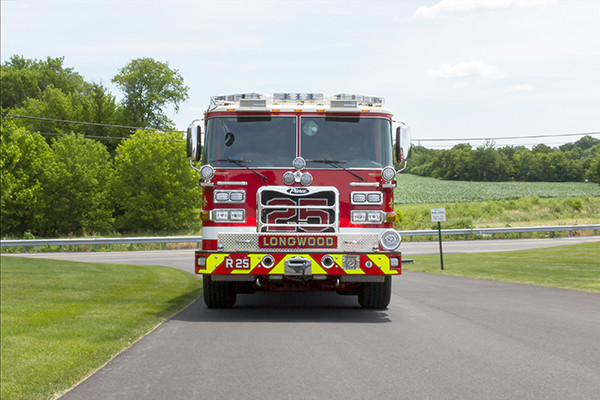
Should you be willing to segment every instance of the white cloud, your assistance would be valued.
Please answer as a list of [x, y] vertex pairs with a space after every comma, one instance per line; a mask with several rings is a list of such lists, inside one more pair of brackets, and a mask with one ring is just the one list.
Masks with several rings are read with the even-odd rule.
[[507, 77], [507, 73], [494, 66], [485, 64], [476, 60], [470, 60], [472, 61], [459, 63], [454, 65], [450, 65], [445, 63], [436, 69], [430, 69], [428, 72], [429, 77], [433, 79], [442, 78], [453, 78], [480, 77], [486, 79], [501, 79]]
[[469, 86], [468, 82], [465, 81], [461, 81], [454, 84], [453, 87], [457, 89], [463, 89], [468, 87]]
[[534, 87], [530, 84], [524, 83], [526, 84], [515, 85], [505, 89], [505, 92], [509, 93], [518, 92], [524, 92], [533, 91]]
[[558, 0], [443, 0], [432, 6], [422, 6], [417, 9], [413, 15], [413, 18], [435, 18], [446, 15], [466, 13], [479, 11], [498, 10], [521, 7], [529, 7], [542, 6], [550, 4], [555, 4]]

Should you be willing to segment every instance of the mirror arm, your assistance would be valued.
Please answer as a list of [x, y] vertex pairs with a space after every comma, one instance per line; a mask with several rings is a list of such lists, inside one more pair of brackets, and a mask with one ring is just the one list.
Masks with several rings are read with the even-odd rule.
[[189, 161], [191, 168], [198, 172], [201, 172], [199, 171], [201, 170], [196, 167], [195, 166], [193, 160], [189, 160]]
[[404, 163], [403, 167], [400, 169], [396, 171], [396, 175], [397, 174], [405, 170], [407, 166], [407, 162], [409, 161], [405, 160]]

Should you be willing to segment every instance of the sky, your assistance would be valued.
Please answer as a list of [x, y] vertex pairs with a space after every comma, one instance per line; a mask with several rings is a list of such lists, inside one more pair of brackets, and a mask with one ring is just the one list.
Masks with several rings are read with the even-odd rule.
[[600, 0], [472, 0], [395, 1], [375, 0], [315, 1], [301, 0], [207, 1], [62, 0], [1, 0], [1, 57], [4, 64], [14, 53], [33, 60], [64, 56], [64, 64], [82, 75], [87, 81], [105, 84], [119, 101], [123, 96], [110, 80], [133, 59], [150, 57], [179, 71], [189, 89], [189, 100], [180, 106], [179, 113], [168, 113], [182, 131], [196, 118], [201, 118], [212, 95], [253, 92], [262, 93], [286, 92], [349, 93], [383, 96], [395, 119], [411, 126], [413, 143], [432, 148], [448, 148], [459, 142], [482, 147], [489, 138], [494, 146], [546, 144], [552, 146], [575, 141], [587, 132], [600, 139]]

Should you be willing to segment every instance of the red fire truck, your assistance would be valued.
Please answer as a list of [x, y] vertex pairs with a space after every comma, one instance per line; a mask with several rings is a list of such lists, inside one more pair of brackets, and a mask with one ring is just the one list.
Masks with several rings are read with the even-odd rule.
[[[228, 308], [235, 304], [237, 294], [261, 291], [335, 291], [340, 294], [356, 295], [362, 308], [385, 309], [391, 298], [391, 277], [401, 273], [400, 234], [395, 230], [394, 193], [396, 171], [393, 160], [404, 162], [410, 147], [410, 134], [404, 123], [398, 123], [393, 144], [391, 111], [383, 107], [384, 100], [380, 97], [349, 94], [327, 95], [316, 93], [283, 93], [265, 94], [248, 93], [213, 97], [202, 121], [194, 121], [187, 131], [187, 151], [191, 166], [199, 172], [203, 191], [200, 217], [202, 221], [202, 248], [195, 253], [195, 273], [203, 275], [204, 300], [208, 308]], [[194, 165], [202, 159], [201, 168]]]

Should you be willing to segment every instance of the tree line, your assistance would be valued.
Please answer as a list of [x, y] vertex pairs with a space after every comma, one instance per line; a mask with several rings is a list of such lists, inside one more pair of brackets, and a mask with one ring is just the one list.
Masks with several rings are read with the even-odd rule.
[[530, 149], [523, 146], [511, 146], [496, 148], [491, 143], [475, 148], [468, 144], [459, 144], [447, 150], [436, 150], [418, 146], [413, 147], [407, 169], [409, 173], [446, 180], [477, 181], [507, 181], [582, 182], [587, 181], [600, 183], [600, 140], [587, 135], [573, 143], [569, 143], [553, 148], [543, 144], [539, 144]]
[[[86, 82], [80, 74], [63, 65], [63, 58], [48, 58], [44, 60], [32, 60], [14, 56], [1, 66], [2, 111], [0, 161], [2, 183], [1, 202], [1, 219], [2, 237], [30, 235], [48, 237], [111, 234], [118, 232], [170, 232], [198, 227], [197, 211], [200, 195], [197, 176], [187, 162], [182, 132], [171, 131], [175, 127], [164, 111], [169, 105], [176, 111], [179, 104], [188, 98], [188, 89], [179, 73], [163, 63], [148, 58], [133, 60], [111, 79], [123, 93], [123, 100], [118, 102], [103, 84]], [[62, 121], [83, 121], [89, 124], [75, 124]], [[19, 118], [14, 116], [27, 116], [33, 118]]]

